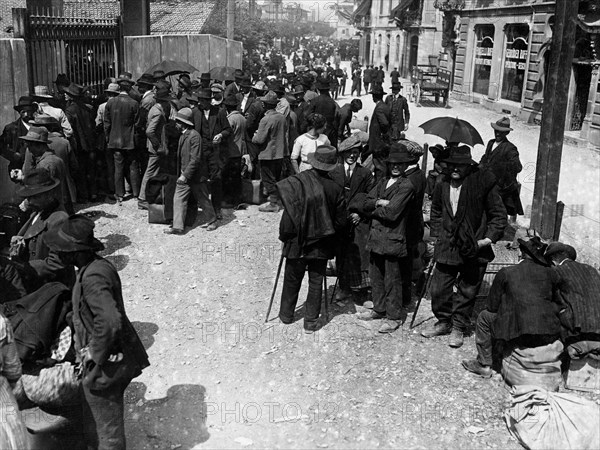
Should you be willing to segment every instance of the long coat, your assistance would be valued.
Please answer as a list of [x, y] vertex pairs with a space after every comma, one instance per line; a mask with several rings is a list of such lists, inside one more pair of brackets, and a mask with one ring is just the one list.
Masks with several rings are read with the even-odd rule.
[[492, 152], [492, 147], [495, 141], [491, 140], [487, 144], [486, 151], [479, 162], [480, 168], [489, 170], [495, 175], [499, 190], [501, 196], [509, 215], [523, 214], [523, 210], [519, 195], [519, 186], [517, 180], [517, 174], [522, 171], [522, 166], [516, 146], [507, 140], [502, 141]]
[[101, 367], [108, 364], [108, 360], [111, 355], [122, 353], [123, 357], [121, 365], [126, 367], [131, 379], [139, 375], [142, 369], [149, 366], [148, 356], [133, 326], [127, 317], [123, 303], [121, 283], [118, 273], [114, 266], [103, 258], [96, 256], [88, 264], [79, 270], [73, 292], [73, 322], [75, 333], [75, 343], [78, 353], [83, 348], [88, 347], [93, 363]]
[[287, 121], [284, 115], [272, 109], [266, 111], [264, 116], [260, 121], [258, 129], [252, 139], [252, 143], [257, 145], [259, 148], [258, 160], [273, 160], [282, 159], [289, 154], [288, 150], [287, 131]]
[[65, 112], [70, 123], [73, 128], [73, 135], [76, 144], [75, 153], [78, 154], [82, 152], [87, 153], [93, 151], [93, 146], [95, 141], [94, 136], [94, 119], [90, 107], [81, 101], [77, 100], [70, 102], [66, 108]]
[[369, 218], [365, 216], [360, 218], [362, 219], [355, 227], [349, 219], [349, 215], [354, 211], [350, 209], [350, 205], [360, 196], [365, 197], [374, 187], [375, 181], [371, 171], [361, 166], [357, 163], [348, 181], [345, 171], [345, 165], [341, 162], [336, 168], [329, 173], [333, 181], [344, 189], [345, 200], [347, 207], [347, 220], [345, 228], [340, 234], [340, 244], [338, 250], [338, 254], [341, 261], [343, 259], [341, 266], [338, 260], [338, 268], [343, 272], [350, 272], [348, 279], [356, 279], [357, 272], [369, 270], [369, 253], [366, 249], [366, 245], [369, 232]]
[[168, 119], [167, 112], [164, 105], [157, 101], [151, 108], [148, 113], [146, 127], [147, 146], [148, 152], [152, 155], [168, 155], [168, 145], [166, 133], [166, 127]]
[[51, 177], [60, 181], [59, 187], [61, 191], [60, 207], [65, 208], [69, 211], [72, 210], [72, 203], [66, 176], [67, 170], [64, 161], [52, 151], [49, 149], [38, 157], [33, 157], [32, 153], [28, 150], [27, 150], [23, 167], [23, 173], [26, 177], [33, 169], [44, 169], [48, 171]]
[[119, 95], [108, 100], [105, 107], [104, 116], [104, 130], [108, 140], [107, 149], [131, 150], [135, 148], [135, 126], [139, 118], [139, 103], [134, 100], [125, 92], [121, 92]]
[[[415, 194], [415, 189], [411, 182], [406, 177], [401, 177], [387, 189], [388, 178], [384, 178], [368, 193], [361, 210], [372, 218], [367, 246], [367, 250], [380, 255], [394, 256], [399, 258], [407, 256], [406, 230], [409, 205]], [[388, 206], [375, 206], [378, 199], [390, 200]]]
[[199, 133], [193, 129], [189, 129], [181, 135], [179, 142], [177, 159], [178, 175], [183, 175], [189, 184], [203, 181], [202, 178], [200, 169], [201, 161], [201, 139]]
[[[195, 109], [193, 117], [195, 130], [199, 133], [202, 139], [202, 157], [201, 170], [205, 178], [213, 180], [221, 178], [221, 172], [229, 155], [229, 151], [227, 147], [229, 138], [231, 134], [231, 128], [228, 121], [226, 112], [217, 106], [211, 106], [207, 120], [204, 111]], [[222, 138], [220, 144], [213, 144], [213, 139], [217, 134], [221, 134]]]
[[494, 242], [501, 238], [507, 225], [506, 211], [499, 194], [493, 174], [487, 171], [475, 170], [464, 179], [459, 197], [456, 215], [453, 213], [450, 201], [450, 182], [445, 180], [436, 185], [433, 196], [430, 219], [430, 235], [437, 238], [434, 257], [437, 262], [450, 265], [460, 265], [470, 260], [479, 259], [483, 262], [488, 262], [494, 260], [494, 254], [490, 245], [478, 250], [477, 241], [486, 238]]
[[415, 194], [410, 203], [408, 212], [406, 236], [408, 248], [415, 248], [423, 238], [424, 232], [423, 204], [427, 181], [423, 172], [418, 166], [407, 170], [405, 173], [406, 178], [410, 181], [415, 189]]
[[246, 119], [241, 112], [236, 110], [228, 114], [227, 118], [230, 124], [232, 132], [231, 138], [229, 142], [229, 158], [238, 157], [247, 154], [246, 143], [245, 139], [246, 133]]
[[382, 101], [376, 103], [369, 126], [369, 141], [368, 139], [369, 152], [373, 155], [374, 163], [377, 168], [385, 173], [386, 168], [383, 160], [386, 156], [387, 151], [385, 149], [389, 144], [389, 136], [391, 113], [389, 106]]
[[400, 139], [401, 135], [404, 131], [406, 123], [408, 123], [410, 119], [410, 114], [407, 99], [399, 94], [397, 98], [393, 95], [389, 95], [385, 100], [386, 105], [390, 106], [390, 138], [392, 141], [396, 141]]
[[20, 118], [15, 121], [8, 124], [4, 128], [2, 134], [0, 137], [0, 155], [9, 161], [8, 170], [21, 169], [25, 160], [26, 142], [18, 138], [26, 135], [28, 131]]
[[558, 314], [561, 308], [561, 301], [557, 294], [559, 282], [559, 277], [551, 268], [540, 265], [526, 258], [519, 264], [501, 269], [495, 277], [489, 292], [487, 310], [497, 315], [493, 324], [493, 335], [495, 339], [509, 341], [527, 335], [543, 335], [556, 336], [560, 334], [561, 328]]

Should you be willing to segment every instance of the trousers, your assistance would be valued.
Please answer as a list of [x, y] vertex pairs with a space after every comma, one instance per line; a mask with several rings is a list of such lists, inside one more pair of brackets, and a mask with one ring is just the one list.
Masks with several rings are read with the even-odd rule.
[[373, 309], [377, 313], [386, 315], [389, 320], [401, 320], [401, 310], [403, 302], [403, 282], [402, 275], [407, 272], [405, 268], [407, 257], [401, 258], [392, 256], [379, 254], [371, 252], [369, 274], [372, 289]]
[[[487, 263], [482, 264], [474, 260], [457, 266], [437, 263], [433, 272], [430, 290], [432, 301], [432, 310], [438, 321], [447, 323], [464, 332], [471, 322], [470, 318], [472, 313], [475, 300], [480, 288], [487, 267]], [[453, 292], [454, 283], [457, 283], [457, 293]]]
[[183, 230], [186, 222], [186, 216], [188, 212], [188, 202], [191, 194], [197, 204], [196, 210], [199, 206], [208, 218], [208, 223], [213, 223], [216, 219], [216, 215], [209, 197], [209, 190], [206, 182], [195, 182], [188, 184], [177, 184], [173, 199], [173, 229]]
[[114, 170], [115, 192], [118, 197], [124, 197], [125, 191], [125, 179], [128, 173], [128, 179], [134, 197], [139, 197], [140, 193], [140, 182], [141, 178], [138, 154], [134, 149], [128, 149], [124, 150], [120, 149], [109, 149], [113, 152], [114, 158]]
[[493, 324], [496, 318], [496, 314], [483, 309], [478, 316], [476, 324], [475, 334], [477, 353], [477, 359], [480, 364], [486, 366], [491, 366], [493, 361]]
[[228, 159], [222, 172], [222, 184], [223, 200], [235, 207], [241, 203], [241, 157], [228, 158]]
[[126, 446], [124, 416], [124, 392], [127, 385], [121, 384], [102, 391], [93, 391], [81, 385], [82, 411], [82, 417], [84, 437], [88, 449], [101, 450], [125, 450]]
[[299, 292], [301, 287], [305, 272], [308, 271], [309, 279], [308, 295], [305, 306], [304, 323], [304, 328], [315, 330], [321, 309], [323, 278], [325, 276], [327, 261], [326, 259], [310, 259], [300, 258], [298, 259], [286, 259], [284, 278], [284, 283], [282, 291], [281, 302], [279, 317], [285, 323], [292, 323], [294, 319], [294, 314], [298, 299]]
[[147, 166], [142, 179], [138, 199], [141, 201], [146, 201], [146, 187], [149, 179], [159, 174], [160, 170], [164, 163], [165, 157], [162, 156], [155, 153], [149, 153]]
[[279, 199], [276, 183], [282, 179], [282, 174], [284, 166], [283, 159], [277, 159], [273, 160], [260, 160], [260, 170], [262, 182], [267, 195], [269, 197], [269, 201], [275, 203]]

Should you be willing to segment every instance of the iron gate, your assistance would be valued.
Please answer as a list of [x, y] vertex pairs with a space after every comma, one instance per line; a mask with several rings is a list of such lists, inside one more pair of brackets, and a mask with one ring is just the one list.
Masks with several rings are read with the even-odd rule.
[[47, 8], [34, 11], [15, 10], [14, 17], [22, 16], [25, 42], [27, 47], [30, 91], [33, 92], [33, 87], [39, 85], [48, 86], [51, 90], [55, 90], [55, 81], [58, 74], [65, 74], [70, 81], [88, 87], [94, 95], [101, 92], [103, 80], [108, 77], [114, 77], [118, 75], [121, 58], [121, 29], [119, 17], [108, 17], [96, 18], [60, 15], [56, 9]]

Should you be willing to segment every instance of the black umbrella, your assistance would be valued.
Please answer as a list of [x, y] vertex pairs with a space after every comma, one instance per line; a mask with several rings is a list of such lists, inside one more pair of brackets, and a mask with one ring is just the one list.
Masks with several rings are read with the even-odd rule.
[[484, 143], [479, 133], [469, 122], [453, 117], [440, 117], [429, 120], [419, 126], [424, 130], [425, 134], [430, 134], [440, 137], [448, 142], [452, 142], [463, 143], [472, 146]]
[[157, 71], [163, 71], [166, 77], [167, 76], [185, 73], [190, 73], [198, 71], [198, 69], [188, 63], [183, 61], [167, 60], [163, 60], [163, 61], [153, 66], [145, 72], [151, 74]]

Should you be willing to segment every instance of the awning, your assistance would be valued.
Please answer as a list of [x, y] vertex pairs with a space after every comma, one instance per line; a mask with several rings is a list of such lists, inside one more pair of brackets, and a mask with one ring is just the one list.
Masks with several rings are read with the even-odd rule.
[[390, 16], [390, 20], [394, 19], [398, 17], [410, 7], [413, 2], [413, 0], [400, 0], [399, 4], [391, 10]]
[[363, 0], [362, 2], [357, 8], [354, 12], [352, 16], [353, 20], [360, 20], [361, 17], [368, 16], [370, 13], [372, 2], [372, 0]]
[[579, 26], [586, 32], [592, 34], [600, 34], [600, 14], [594, 12], [594, 13], [585, 14], [585, 15], [582, 14], [578, 15], [577, 21]]

